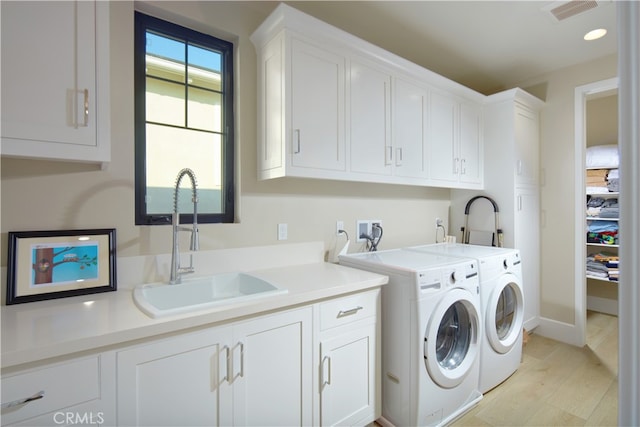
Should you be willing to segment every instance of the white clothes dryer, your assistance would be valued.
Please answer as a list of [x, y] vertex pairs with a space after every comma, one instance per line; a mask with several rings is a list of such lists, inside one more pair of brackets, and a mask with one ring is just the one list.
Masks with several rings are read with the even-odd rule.
[[524, 311], [524, 294], [520, 251], [516, 249], [460, 244], [443, 243], [413, 247], [406, 249], [437, 254], [477, 260], [479, 265], [480, 293], [484, 332], [480, 352], [480, 365], [479, 389], [483, 394], [494, 388], [516, 372], [521, 362], [522, 350], [522, 338]]
[[480, 339], [482, 332], [477, 261], [397, 249], [340, 256], [340, 264], [379, 273], [389, 276], [389, 281], [382, 289], [382, 417], [379, 421], [385, 425], [414, 426], [445, 425], [457, 418], [475, 405], [483, 396], [478, 390]]

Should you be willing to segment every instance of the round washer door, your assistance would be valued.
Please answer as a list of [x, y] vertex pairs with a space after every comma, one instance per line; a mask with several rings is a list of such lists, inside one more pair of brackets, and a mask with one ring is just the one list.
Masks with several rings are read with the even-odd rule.
[[426, 368], [431, 378], [440, 386], [446, 388], [452, 388], [460, 384], [468, 374], [476, 360], [478, 353], [478, 336], [479, 316], [478, 311], [473, 302], [472, 295], [469, 291], [462, 289], [454, 289], [446, 292], [441, 300], [430, 314], [430, 318], [425, 332], [424, 349], [424, 357]]
[[524, 303], [522, 289], [517, 276], [508, 273], [499, 277], [489, 296], [486, 313], [486, 319], [485, 330], [489, 341], [493, 349], [498, 352], [503, 354], [509, 351], [516, 343], [523, 327]]

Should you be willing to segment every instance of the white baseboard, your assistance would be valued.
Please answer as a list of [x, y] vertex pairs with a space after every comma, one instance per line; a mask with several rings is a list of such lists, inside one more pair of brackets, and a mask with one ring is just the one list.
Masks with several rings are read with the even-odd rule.
[[576, 346], [581, 347], [585, 345], [584, 338], [575, 325], [557, 321], [556, 320], [540, 317], [539, 326], [535, 329], [535, 333], [542, 336]]
[[618, 316], [618, 301], [613, 299], [603, 298], [599, 297], [587, 296], [587, 309], [616, 316]]

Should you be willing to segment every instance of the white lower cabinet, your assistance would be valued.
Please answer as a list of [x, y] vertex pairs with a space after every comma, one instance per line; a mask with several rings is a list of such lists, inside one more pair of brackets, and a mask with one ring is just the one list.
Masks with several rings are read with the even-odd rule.
[[73, 359], [9, 373], [3, 372], [1, 383], [2, 395], [2, 404], [1, 421], [3, 426], [97, 425], [115, 425], [115, 354], [110, 352]]
[[311, 325], [312, 307], [307, 307], [260, 317], [226, 326], [216, 327], [155, 341], [118, 352], [117, 360], [118, 372], [118, 425], [160, 426], [195, 425], [307, 425], [311, 423], [312, 380], [311, 359], [312, 338]]
[[323, 426], [346, 425], [368, 425], [380, 416], [380, 355], [377, 315], [380, 305], [380, 290], [375, 290], [346, 297], [320, 304], [319, 317], [319, 378], [318, 382], [320, 401], [320, 419], [318, 424]]
[[209, 426], [230, 425], [245, 426], [368, 425], [380, 416], [380, 288], [225, 324], [148, 340], [106, 352], [18, 370], [2, 370], [2, 425], [42, 426], [65, 425], [176, 426]]
[[159, 340], [118, 352], [117, 359], [117, 389], [118, 425], [165, 426], [185, 425], [204, 426], [230, 425], [232, 418], [230, 385], [228, 379], [227, 354], [231, 340], [231, 328], [221, 327]]
[[310, 425], [312, 418], [312, 350], [313, 346], [311, 322], [312, 316], [312, 306], [254, 319], [233, 325], [234, 335], [231, 366], [233, 393], [233, 425], [242, 426], [285, 426]]

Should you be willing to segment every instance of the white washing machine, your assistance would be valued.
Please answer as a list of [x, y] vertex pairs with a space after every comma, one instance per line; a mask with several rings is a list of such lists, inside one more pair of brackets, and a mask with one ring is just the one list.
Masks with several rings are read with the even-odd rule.
[[382, 418], [380, 422], [385, 425], [412, 426], [443, 425], [452, 421], [474, 406], [483, 396], [478, 390], [480, 339], [482, 332], [477, 261], [397, 249], [340, 256], [340, 264], [390, 276], [389, 281], [382, 289]]
[[407, 248], [406, 249], [477, 260], [479, 265], [480, 292], [482, 313], [484, 321], [484, 331], [480, 353], [480, 370], [479, 391], [485, 393], [503, 382], [517, 370], [521, 362], [524, 309], [524, 294], [521, 261], [519, 251], [515, 249], [459, 244], [444, 243]]

